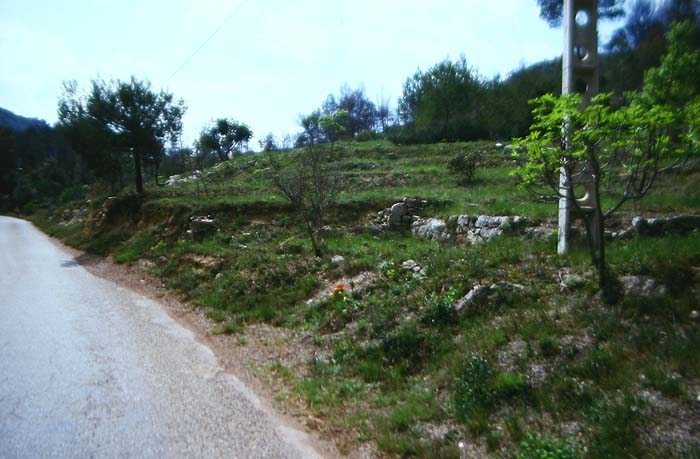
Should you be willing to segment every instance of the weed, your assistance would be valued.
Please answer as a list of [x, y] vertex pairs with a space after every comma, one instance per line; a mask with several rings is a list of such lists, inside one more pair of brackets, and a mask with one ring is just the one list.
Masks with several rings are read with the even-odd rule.
[[385, 337], [382, 341], [381, 348], [386, 358], [387, 362], [391, 365], [402, 365], [409, 373], [418, 371], [423, 362], [425, 357], [430, 353], [429, 343], [424, 333], [414, 324], [405, 324]]
[[489, 431], [486, 436], [486, 444], [489, 451], [496, 451], [500, 447], [503, 437], [503, 435], [498, 431]]
[[494, 383], [494, 393], [496, 398], [502, 399], [506, 399], [524, 395], [528, 393], [530, 389], [530, 386], [522, 375], [515, 373], [501, 373], [496, 376]]
[[579, 459], [583, 458], [584, 451], [582, 447], [573, 440], [562, 440], [558, 438], [544, 435], [528, 433], [520, 445], [519, 449], [515, 455], [515, 459]]
[[225, 324], [214, 329], [213, 334], [227, 334], [231, 335], [234, 334], [238, 334], [243, 331], [242, 325], [236, 322], [229, 322]]
[[434, 293], [427, 299], [426, 309], [422, 315], [421, 320], [425, 325], [441, 327], [440, 326], [454, 325], [458, 320], [458, 315], [454, 307], [454, 303], [458, 300], [458, 291], [452, 287], [446, 294], [441, 295]]
[[643, 374], [644, 377], [643, 382], [645, 386], [653, 388], [665, 395], [669, 397], [682, 397], [686, 393], [681, 379], [676, 375], [669, 373], [666, 369], [661, 366], [661, 361], [656, 365], [650, 366]]
[[207, 317], [215, 322], [223, 322], [227, 319], [227, 315], [224, 311], [218, 310], [211, 310], [206, 313]]
[[642, 416], [644, 405], [640, 400], [628, 395], [620, 394], [614, 398], [602, 401], [595, 406], [589, 416], [595, 427], [594, 433], [589, 446], [588, 459], [607, 459], [611, 458], [632, 459], [641, 456], [641, 446], [639, 442], [638, 430]]
[[540, 339], [538, 343], [541, 354], [546, 357], [553, 357], [559, 354], [559, 343], [556, 337], [552, 336], [547, 336], [541, 339]]

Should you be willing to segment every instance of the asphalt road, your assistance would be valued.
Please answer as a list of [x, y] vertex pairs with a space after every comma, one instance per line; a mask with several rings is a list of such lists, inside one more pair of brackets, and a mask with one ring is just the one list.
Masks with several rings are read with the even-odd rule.
[[173, 321], [159, 304], [89, 273], [28, 222], [0, 216], [0, 458], [91, 457], [294, 458], [318, 457], [304, 435], [283, 425], [235, 378], [222, 370], [210, 350], [196, 341], [193, 334]]

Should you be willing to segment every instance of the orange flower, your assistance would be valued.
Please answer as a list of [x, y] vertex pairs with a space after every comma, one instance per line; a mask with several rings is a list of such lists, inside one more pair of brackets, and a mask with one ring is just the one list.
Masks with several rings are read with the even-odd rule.
[[333, 289], [331, 293], [333, 295], [337, 295], [344, 292], [345, 290], [345, 284], [343, 283], [338, 283]]

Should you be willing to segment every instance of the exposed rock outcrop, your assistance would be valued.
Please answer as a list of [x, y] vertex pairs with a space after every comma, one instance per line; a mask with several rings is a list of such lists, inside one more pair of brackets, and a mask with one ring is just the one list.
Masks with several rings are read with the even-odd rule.
[[411, 228], [413, 234], [426, 239], [435, 241], [444, 240], [452, 240], [459, 242], [477, 243], [495, 238], [508, 232], [520, 229], [526, 221], [524, 217], [514, 216], [493, 216], [481, 215], [477, 217], [464, 215], [456, 215], [449, 217], [446, 221], [435, 218], [423, 219], [419, 217], [414, 219]]
[[406, 230], [410, 229], [415, 217], [429, 204], [428, 201], [410, 198], [405, 198], [400, 202], [396, 203], [389, 208], [383, 210], [378, 213], [373, 221], [369, 226], [370, 230], [377, 232], [384, 232], [390, 230]]
[[625, 229], [611, 234], [613, 239], [619, 239], [632, 237], [640, 235], [643, 236], [662, 236], [672, 234], [686, 235], [694, 231], [700, 230], [700, 216], [696, 215], [679, 215], [666, 218], [653, 218], [635, 217], [632, 221], [632, 225]]

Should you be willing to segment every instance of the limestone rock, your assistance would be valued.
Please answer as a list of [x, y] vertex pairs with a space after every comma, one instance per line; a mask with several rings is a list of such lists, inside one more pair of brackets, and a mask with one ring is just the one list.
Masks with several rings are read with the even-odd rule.
[[633, 297], [644, 297], [664, 295], [667, 291], [665, 286], [661, 284], [658, 284], [656, 280], [648, 276], [637, 275], [629, 275], [627, 276], [623, 276], [619, 279], [622, 285], [625, 295]]
[[413, 234], [426, 239], [434, 241], [445, 240], [449, 239], [451, 235], [447, 231], [447, 225], [445, 221], [440, 219], [434, 218], [422, 219], [418, 218], [413, 223], [411, 229]]
[[489, 301], [494, 301], [498, 299], [500, 295], [506, 294], [525, 295], [529, 293], [528, 289], [522, 285], [506, 281], [499, 281], [489, 286], [478, 284], [473, 287], [467, 294], [456, 302], [453, 306], [456, 312], [460, 313], [468, 309], [473, 305]]
[[421, 266], [413, 260], [405, 260], [401, 265], [401, 269], [413, 273], [414, 276], [425, 277], [427, 273], [427, 268]]
[[486, 298], [490, 292], [490, 288], [486, 286], [482, 285], [476, 285], [462, 298], [457, 301], [454, 306], [455, 311], [459, 313], [466, 309], [471, 305], [477, 302]]

